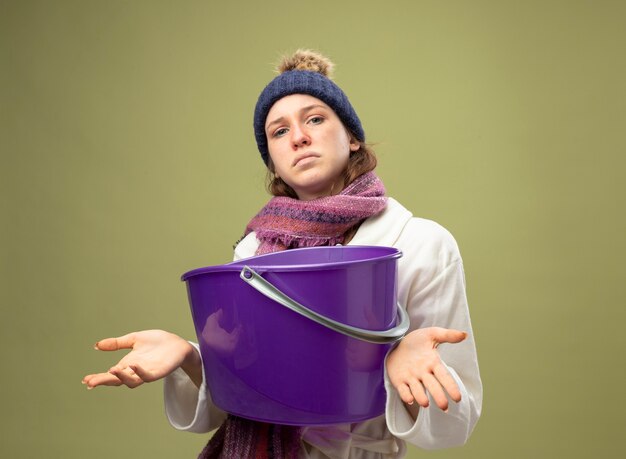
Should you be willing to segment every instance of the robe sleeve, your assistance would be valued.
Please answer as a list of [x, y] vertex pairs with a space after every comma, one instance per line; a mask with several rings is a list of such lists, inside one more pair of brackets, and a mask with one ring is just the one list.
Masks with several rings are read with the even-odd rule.
[[[202, 384], [198, 389], [183, 370], [179, 368], [164, 379], [164, 398], [166, 415], [171, 425], [178, 430], [200, 433], [208, 432], [219, 427], [226, 417], [226, 413], [222, 411], [213, 404], [206, 387], [206, 380], [203, 367]], [[197, 343], [191, 343], [195, 347], [199, 351]]]
[[429, 408], [420, 408], [417, 418], [414, 422], [385, 372], [385, 385], [387, 392], [386, 414], [387, 426], [393, 435], [423, 449], [436, 449], [463, 445], [468, 439], [480, 415], [482, 400], [482, 389], [466, 294], [463, 266], [456, 242], [446, 230], [433, 222], [429, 222], [428, 231], [424, 232], [423, 222], [411, 224], [421, 228], [419, 233], [422, 238], [426, 232], [429, 242], [417, 244], [420, 248], [415, 249], [411, 241], [412, 231], [410, 225], [404, 232], [399, 243], [404, 253], [402, 284], [399, 289], [399, 301], [404, 301], [411, 320], [411, 330], [433, 326], [457, 329], [468, 332], [468, 336], [463, 342], [454, 344], [443, 343], [438, 348], [441, 358], [459, 387], [462, 399], [459, 403], [451, 401], [447, 413], [438, 408], [431, 397]]

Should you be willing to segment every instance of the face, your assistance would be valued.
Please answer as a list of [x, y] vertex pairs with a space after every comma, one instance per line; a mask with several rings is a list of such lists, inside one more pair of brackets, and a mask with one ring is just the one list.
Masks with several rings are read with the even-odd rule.
[[336, 114], [328, 105], [316, 98], [308, 95], [294, 94], [285, 97], [276, 102], [269, 111], [266, 121], [265, 130], [268, 141], [268, 148], [275, 170], [275, 174], [292, 187], [301, 200], [308, 200], [339, 193], [343, 188], [343, 173], [347, 166], [351, 151], [357, 151], [360, 146], [356, 140], [352, 140], [343, 124]]

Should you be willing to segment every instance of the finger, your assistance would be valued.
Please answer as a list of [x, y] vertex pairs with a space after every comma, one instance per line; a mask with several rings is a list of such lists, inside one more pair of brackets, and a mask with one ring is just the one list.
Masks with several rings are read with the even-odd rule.
[[424, 387], [420, 381], [415, 379], [409, 383], [412, 395], [417, 402], [421, 407], [427, 408], [429, 405], [429, 400], [425, 391]]
[[135, 333], [131, 333], [129, 334], [115, 338], [107, 338], [99, 341], [95, 344], [95, 348], [99, 350], [108, 351], [114, 351], [122, 349], [132, 349], [135, 343]]
[[458, 330], [441, 328], [437, 327], [433, 327], [432, 332], [432, 338], [437, 344], [442, 343], [457, 343], [463, 341], [468, 336], [466, 332]]
[[83, 380], [83, 384], [87, 385], [87, 389], [92, 389], [98, 386], [104, 385], [105, 386], [119, 386], [123, 383], [115, 376], [109, 373], [100, 373], [98, 374], [87, 375]]
[[133, 365], [129, 365], [130, 369], [144, 382], [151, 382], [156, 380], [157, 379], [152, 372], [146, 370], [142, 367], [137, 364], [131, 364]]
[[401, 384], [396, 388], [399, 396], [403, 402], [409, 405], [413, 404], [415, 400], [409, 388], [406, 384]]
[[118, 367], [113, 367], [108, 372], [117, 377], [123, 384], [130, 388], [135, 388], [144, 383], [141, 379], [131, 368], [127, 367], [123, 369]]
[[437, 406], [443, 411], [447, 411], [448, 407], [448, 400], [446, 395], [438, 380], [431, 374], [427, 374], [422, 378], [422, 382], [424, 386], [433, 399]]
[[110, 373], [118, 378], [121, 382], [123, 384], [130, 388], [134, 388], [144, 383], [139, 376], [129, 367], [123, 368], [115, 367], [108, 371]]
[[452, 400], [458, 403], [461, 399], [461, 393], [459, 388], [456, 382], [444, 365], [440, 365], [434, 368], [434, 374], [437, 379], [443, 388], [445, 390]]

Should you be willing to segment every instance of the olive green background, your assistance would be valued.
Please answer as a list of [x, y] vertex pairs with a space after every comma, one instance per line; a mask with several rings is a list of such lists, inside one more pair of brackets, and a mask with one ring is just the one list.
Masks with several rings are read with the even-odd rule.
[[321, 50], [337, 62], [336, 80], [350, 97], [380, 158], [379, 173], [391, 194], [418, 215], [435, 220], [452, 230], [462, 250], [485, 393], [483, 415], [469, 443], [461, 449], [427, 452], [411, 447], [409, 457], [456, 458], [621, 457], [626, 419], [624, 393], [625, 249], [626, 3], [618, 1], [301, 1], [5, 1], [0, 3], [1, 237], [1, 457], [127, 458], [195, 457], [208, 436], [177, 432], [165, 421], [161, 382], [135, 389], [104, 388], [88, 391], [79, 383], [84, 374], [108, 369], [118, 357], [91, 349], [97, 339], [146, 328], [163, 328], [193, 339], [194, 335], [180, 274], [192, 268], [226, 262], [246, 223], [268, 198], [264, 188], [264, 168], [256, 150], [251, 125], [253, 107], [280, 54], [303, 46]]

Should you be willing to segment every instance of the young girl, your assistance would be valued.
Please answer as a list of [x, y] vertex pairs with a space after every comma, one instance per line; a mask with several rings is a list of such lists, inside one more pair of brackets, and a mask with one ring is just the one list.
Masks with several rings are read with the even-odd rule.
[[[254, 113], [254, 131], [261, 157], [268, 169], [269, 189], [274, 196], [248, 224], [244, 238], [236, 245], [234, 259], [301, 247], [342, 244], [391, 246], [403, 251], [398, 267], [398, 301], [408, 312], [412, 323], [408, 334], [388, 353], [385, 363], [386, 412], [379, 417], [354, 424], [305, 427], [300, 428], [262, 423], [228, 415], [213, 405], [207, 390], [198, 346], [166, 331], [150, 330], [98, 341], [96, 350], [132, 350], [106, 373], [87, 375], [82, 382], [90, 389], [100, 385], [135, 387], [164, 377], [166, 414], [174, 428], [194, 432], [206, 432], [219, 428], [199, 457], [236, 458], [399, 458], [406, 454], [405, 441], [426, 449], [450, 447], [465, 444], [481, 412], [482, 390], [466, 297], [462, 261], [455, 240], [444, 228], [429, 220], [417, 218], [395, 200], [385, 196], [383, 184], [373, 171], [377, 160], [366, 142], [362, 124], [344, 92], [328, 77], [333, 65], [325, 56], [309, 51], [298, 51], [279, 65], [280, 74], [261, 92]], [[226, 347], [233, 336], [224, 333], [220, 338]]]

